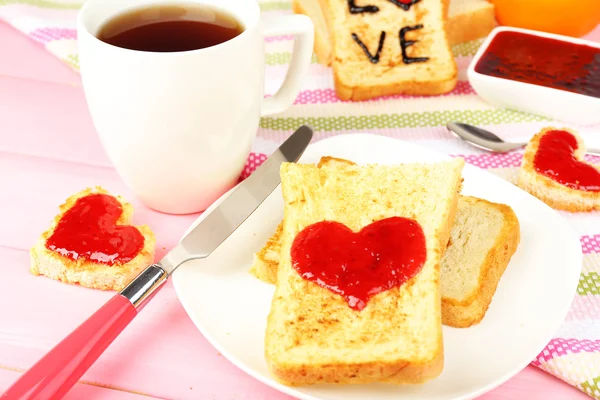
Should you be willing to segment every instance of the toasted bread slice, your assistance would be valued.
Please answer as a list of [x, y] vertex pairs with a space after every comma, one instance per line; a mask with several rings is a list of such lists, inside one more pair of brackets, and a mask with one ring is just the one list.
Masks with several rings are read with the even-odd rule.
[[493, 4], [486, 0], [450, 0], [448, 15], [447, 31], [450, 44], [454, 45], [480, 39], [486, 37], [494, 28], [497, 25], [495, 17], [495, 10]]
[[480, 322], [484, 317], [501, 278], [520, 241], [520, 226], [514, 211], [507, 205], [494, 203], [473, 197], [461, 196], [447, 248], [441, 262], [442, 322], [446, 325], [456, 327], [468, 327]]
[[[488, 35], [496, 25], [494, 5], [486, 0], [450, 0], [448, 12], [448, 19], [446, 28], [450, 46], [482, 38]], [[315, 29], [314, 51], [320, 64], [331, 66], [332, 56], [332, 49], [331, 40], [326, 22], [318, 0], [292, 0], [292, 10], [298, 14], [303, 14], [311, 18]]]
[[[600, 210], [600, 192], [580, 190], [566, 186], [548, 177], [537, 172], [534, 166], [534, 160], [539, 147], [540, 141], [545, 134], [558, 128], [548, 127], [535, 134], [526, 147], [521, 167], [519, 172], [517, 185], [527, 191], [555, 209], [573, 212], [583, 212], [596, 210]], [[577, 142], [577, 148], [574, 152], [575, 159], [582, 160], [586, 152], [585, 143], [579, 134], [572, 129], [560, 128], [559, 130], [567, 131], [575, 137]]]
[[316, 55], [319, 63], [327, 66], [331, 66], [332, 51], [332, 47], [330, 43], [330, 37], [326, 21], [325, 21], [323, 13], [320, 8], [319, 0], [292, 0], [292, 9], [295, 14], [303, 14], [311, 18], [314, 26], [314, 52]]
[[[351, 14], [347, 0], [319, 0], [332, 38], [333, 53], [332, 64], [336, 94], [342, 100], [364, 100], [386, 95], [398, 94], [419, 95], [433, 95], [446, 93], [452, 90], [457, 82], [457, 68], [446, 34], [447, 0], [422, 0], [414, 4], [407, 11], [390, 1], [377, 2], [379, 11], [375, 13]], [[376, 55], [377, 61], [370, 59]]]
[[[255, 254], [253, 263], [249, 272], [259, 279], [267, 283], [275, 284], [277, 279], [277, 272], [280, 258], [281, 246], [281, 236], [283, 228], [283, 221], [277, 227], [276, 231], [268, 240], [261, 250]], [[352, 162], [344, 159], [327, 156], [321, 158], [318, 164], [319, 168], [338, 165], [356, 165]]]
[[[147, 225], [136, 226], [144, 238], [143, 248], [139, 251], [135, 257], [126, 263], [110, 265], [93, 261], [82, 257], [75, 260], [51, 250], [46, 247], [47, 240], [51, 237], [61, 218], [81, 198], [95, 193], [110, 194], [100, 186], [92, 189], [86, 189], [69, 197], [60, 207], [60, 213], [56, 216], [49, 229], [42, 234], [30, 252], [31, 263], [30, 272], [35, 275], [41, 275], [70, 284], [79, 284], [86, 287], [104, 290], [120, 290], [143, 269], [152, 264], [154, 258], [155, 244], [155, 236]], [[131, 225], [133, 213], [133, 207], [120, 196], [114, 196], [122, 206], [122, 213], [118, 220], [116, 225]]]
[[[517, 247], [520, 240], [520, 226], [514, 211], [509, 206], [467, 196], [460, 196], [456, 215], [451, 231], [451, 237], [441, 262], [442, 321], [444, 325], [456, 327], [468, 327], [481, 321], [485, 315], [501, 277]], [[274, 284], [277, 279], [277, 272], [281, 249], [282, 222], [262, 249], [255, 254], [250, 273], [264, 282]], [[336, 165], [355, 165], [351, 161], [330, 157], [323, 157], [317, 165], [321, 168]]]
[[[321, 169], [314, 165], [284, 164], [281, 170], [284, 213], [281, 254], [276, 286], [268, 319], [265, 341], [266, 359], [271, 372], [281, 382], [288, 385], [300, 385], [320, 383], [421, 383], [437, 377], [443, 368], [443, 350], [439, 285], [439, 264], [448, 239], [462, 180], [460, 175], [465, 161], [459, 158], [450, 161], [431, 164], [406, 164], [399, 166], [341, 166]], [[419, 273], [401, 286], [374, 295], [361, 311], [352, 310], [341, 296], [302, 278], [293, 267], [290, 255], [292, 243], [297, 234], [308, 225], [325, 220], [340, 222], [355, 232], [375, 221], [394, 216], [412, 218], [424, 231], [427, 253], [425, 263]]]

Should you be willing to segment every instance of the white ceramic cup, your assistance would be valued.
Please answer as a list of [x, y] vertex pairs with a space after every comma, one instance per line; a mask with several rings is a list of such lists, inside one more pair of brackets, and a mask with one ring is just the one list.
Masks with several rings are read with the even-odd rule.
[[[261, 116], [281, 112], [290, 106], [297, 96], [312, 56], [314, 28], [309, 18], [302, 15], [288, 15], [262, 21], [258, 4], [253, 0], [184, 0], [180, 3], [169, 0], [87, 0], [78, 14], [78, 40], [81, 75], [86, 98], [93, 122], [108, 156], [122, 179], [147, 207], [166, 213], [183, 214], [203, 211], [222, 194], [235, 185], [249, 155]], [[244, 31], [234, 38], [218, 45], [198, 50], [166, 53], [129, 50], [105, 43], [95, 36], [106, 22], [123, 12], [158, 4], [195, 5], [211, 7], [233, 15], [244, 26]], [[264, 35], [296, 35], [290, 67], [280, 89], [271, 97], [264, 99], [264, 74], [265, 70]]]

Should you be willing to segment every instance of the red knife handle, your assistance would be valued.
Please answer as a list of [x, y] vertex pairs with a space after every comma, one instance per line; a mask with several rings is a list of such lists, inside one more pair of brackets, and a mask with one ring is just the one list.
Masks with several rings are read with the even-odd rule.
[[154, 265], [147, 268], [120, 293], [115, 295], [103, 306], [65, 338], [25, 373], [2, 395], [1, 399], [11, 400], [32, 399], [57, 399], [62, 398], [114, 340], [134, 318], [140, 308], [162, 285], [166, 279], [166, 274], [159, 266]]
[[120, 294], [117, 294], [57, 345], [31, 368], [22, 375], [3, 395], [3, 399], [53, 399], [63, 397], [83, 374], [132, 320], [137, 315], [137, 311], [133, 304], [125, 297]]

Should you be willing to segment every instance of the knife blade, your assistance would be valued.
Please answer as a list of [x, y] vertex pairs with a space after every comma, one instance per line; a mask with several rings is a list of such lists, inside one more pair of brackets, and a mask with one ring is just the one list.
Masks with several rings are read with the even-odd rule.
[[159, 262], [148, 267], [143, 271], [127, 286], [119, 293], [129, 300], [137, 308], [141, 308], [152, 295], [180, 265], [188, 260], [206, 258], [244, 222], [280, 183], [280, 167], [283, 162], [296, 162], [300, 157], [312, 139], [313, 131], [307, 126], [301, 126], [260, 166], [245, 180], [236, 187], [229, 196], [225, 199], [215, 208], [197, 225], [181, 239], [179, 243], [164, 256]]
[[280, 183], [280, 165], [284, 162], [297, 162], [312, 138], [312, 129], [306, 126], [302, 126], [297, 130], [246, 179], [235, 188], [226, 199], [207, 216], [178, 243], [158, 264], [170, 275], [182, 262], [192, 259], [206, 258], [244, 222]]
[[133, 319], [143, 307], [163, 285], [176, 268], [188, 260], [207, 257], [239, 227], [280, 183], [279, 168], [283, 162], [296, 162], [304, 152], [312, 138], [312, 129], [303, 125], [296, 131], [249, 177], [241, 183], [173, 248], [161, 261], [146, 268], [124, 288], [58, 344], [15, 382], [0, 398], [9, 400], [14, 399], [34, 399], [47, 398], [58, 399], [65, 395], [76, 382]]

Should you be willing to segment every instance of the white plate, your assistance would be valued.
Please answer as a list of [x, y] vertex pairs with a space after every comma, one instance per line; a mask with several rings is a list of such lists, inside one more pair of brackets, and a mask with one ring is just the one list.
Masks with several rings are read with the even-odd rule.
[[[278, 383], [270, 376], [264, 357], [264, 333], [274, 287], [259, 281], [248, 273], [255, 252], [261, 248], [282, 218], [283, 202], [280, 189], [276, 189], [244, 224], [206, 260], [190, 262], [180, 267], [173, 276], [175, 289], [185, 309], [202, 334], [230, 361], [253, 377], [278, 390], [301, 399], [353, 400], [358, 399], [463, 399], [475, 397], [499, 385], [524, 368], [546, 345], [565, 317], [575, 293], [582, 263], [582, 255], [578, 237], [563, 218], [546, 205], [510, 183], [467, 164], [464, 170], [464, 186], [463, 193], [510, 205], [518, 216], [521, 227], [521, 242], [500, 282], [486, 316], [479, 325], [466, 329], [444, 327], [445, 367], [438, 378], [422, 385], [406, 386], [372, 385], [320, 385], [309, 387], [289, 388]], [[446, 156], [412, 144], [384, 137], [364, 134], [347, 134], [324, 140], [309, 146], [300, 162], [316, 162], [324, 155], [336, 156], [362, 163], [434, 162], [444, 160]]]

